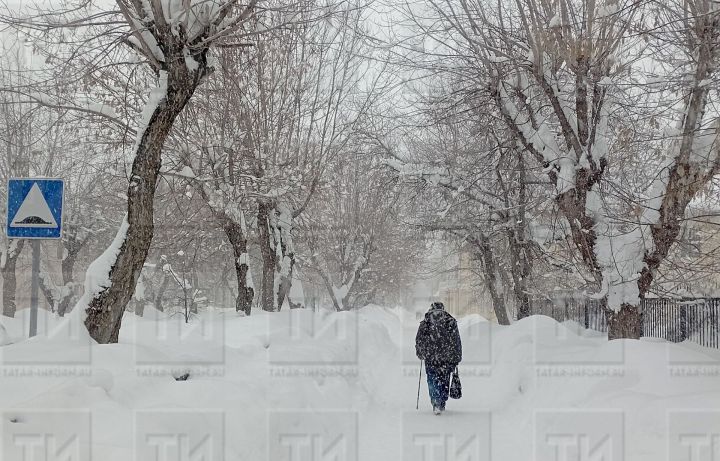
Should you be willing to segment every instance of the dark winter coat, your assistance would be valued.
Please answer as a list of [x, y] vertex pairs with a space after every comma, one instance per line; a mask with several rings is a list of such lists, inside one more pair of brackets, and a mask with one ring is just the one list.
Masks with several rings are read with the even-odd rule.
[[432, 308], [426, 313], [424, 318], [421, 322], [416, 337], [416, 354], [419, 359], [423, 360], [430, 365], [443, 365], [445, 364], [455, 366], [461, 362], [462, 358], [462, 346], [457, 324], [455, 318], [443, 309]]

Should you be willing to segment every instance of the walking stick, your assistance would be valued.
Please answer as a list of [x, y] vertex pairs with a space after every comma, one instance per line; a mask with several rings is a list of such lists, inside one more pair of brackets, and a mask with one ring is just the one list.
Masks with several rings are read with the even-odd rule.
[[416, 406], [416, 410], [419, 410], [419, 405], [420, 387], [423, 361], [421, 359], [420, 367], [418, 383], [418, 388]]

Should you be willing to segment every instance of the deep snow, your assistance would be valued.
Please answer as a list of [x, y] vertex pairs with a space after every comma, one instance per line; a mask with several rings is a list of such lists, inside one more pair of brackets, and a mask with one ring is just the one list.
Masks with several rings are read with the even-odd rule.
[[[602, 335], [539, 316], [503, 328], [474, 315], [459, 320], [465, 355], [460, 368], [464, 397], [448, 403], [448, 411], [439, 417], [431, 414], [423, 373], [419, 412], [415, 408], [419, 363], [414, 356], [414, 336], [421, 313], [370, 306], [356, 312], [335, 313], [298, 310], [241, 317], [230, 311], [207, 311], [185, 326], [180, 315], [170, 318], [149, 308], [145, 319], [126, 312], [119, 345], [91, 345], [80, 325], [41, 315], [38, 338], [23, 340], [27, 318], [0, 319], [7, 332], [0, 340], [13, 343], [0, 348], [0, 407], [2, 411], [2, 460], [232, 460], [262, 461], [299, 460], [500, 460], [718, 460], [720, 455], [720, 352], [688, 343], [672, 344], [654, 340], [608, 342]], [[173, 377], [190, 372], [188, 381], [176, 381]], [[48, 453], [62, 453], [65, 457], [44, 456]]]

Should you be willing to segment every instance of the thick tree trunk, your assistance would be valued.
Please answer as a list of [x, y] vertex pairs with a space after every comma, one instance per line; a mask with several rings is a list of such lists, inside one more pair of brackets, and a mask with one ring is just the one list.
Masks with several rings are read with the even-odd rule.
[[268, 311], [275, 311], [275, 275], [277, 263], [277, 254], [273, 244], [273, 236], [271, 235], [270, 214], [275, 211], [271, 204], [260, 201], [258, 208], [258, 222], [259, 242], [261, 251], [262, 263], [261, 304], [263, 310]]
[[[650, 226], [653, 243], [652, 250], [645, 252], [643, 260], [645, 264], [637, 283], [640, 300], [649, 292], [657, 270], [666, 259], [681, 231], [681, 225], [688, 205], [702, 188], [720, 171], [720, 149], [715, 141], [714, 147], [707, 151], [708, 161], [698, 160], [704, 156], [695, 152], [699, 136], [712, 134], [701, 129], [708, 102], [709, 86], [703, 84], [715, 71], [717, 67], [716, 57], [718, 46], [718, 14], [697, 14], [695, 26], [700, 33], [694, 50], [696, 62], [694, 79], [697, 84], [692, 89], [686, 99], [683, 123], [682, 137], [677, 141], [677, 155], [670, 169], [657, 221]], [[609, 315], [608, 322], [609, 339], [618, 338], [639, 338], [642, 334], [642, 314], [639, 306], [624, 304], [619, 313]]]
[[283, 222], [295, 219], [283, 205], [274, 200], [260, 201], [258, 212], [258, 223], [259, 241], [263, 263], [263, 275], [261, 300], [262, 308], [267, 311], [279, 311], [282, 307], [292, 288], [292, 278], [295, 262], [295, 256], [291, 238], [292, 222]]
[[[197, 188], [203, 199], [209, 206], [218, 225], [223, 229], [230, 244], [233, 249], [234, 257], [234, 267], [236, 276], [238, 291], [235, 297], [236, 311], [242, 311], [247, 315], [251, 315], [251, 308], [254, 297], [254, 288], [248, 285], [248, 279], [250, 274], [249, 261], [249, 256], [247, 250], [247, 230], [245, 225], [244, 212], [238, 208], [237, 212], [231, 215], [223, 209], [215, 209], [210, 205], [211, 201], [208, 192], [201, 183]], [[227, 283], [225, 270], [223, 272], [223, 282]], [[231, 166], [229, 170], [232, 175], [233, 168]], [[230, 154], [229, 160], [234, 157]]]
[[231, 220], [227, 219], [224, 228], [226, 234], [233, 248], [234, 254], [234, 264], [238, 289], [238, 293], [236, 297], [236, 311], [242, 311], [247, 315], [251, 315], [251, 308], [254, 296], [254, 289], [247, 284], [249, 271], [247, 247], [247, 240], [242, 230], [241, 225]]
[[3, 315], [10, 317], [14, 317], [16, 310], [16, 290], [17, 286], [16, 271], [16, 266], [18, 258], [22, 251], [25, 241], [19, 240], [15, 242], [13, 250], [8, 252], [4, 266], [2, 269], [3, 281]]
[[[147, 255], [154, 231], [153, 214], [154, 199], [157, 181], [161, 165], [161, 152], [176, 117], [183, 109], [195, 90], [204, 69], [204, 65], [191, 74], [182, 59], [174, 60], [168, 59], [168, 70], [166, 92], [153, 111], [137, 145], [128, 188], [127, 229], [121, 244], [109, 273], [110, 283], [92, 298], [88, 304], [85, 324], [91, 336], [99, 343], [117, 342], [123, 313], [134, 292], [136, 284]], [[182, 56], [182, 50], [172, 50], [176, 52], [171, 54], [166, 51], [165, 55], [175, 55]]]
[[639, 339], [642, 335], [642, 318], [639, 306], [634, 306], [627, 304], [623, 304], [618, 312], [610, 310], [606, 310], [608, 330], [608, 340], [627, 338], [628, 339]]

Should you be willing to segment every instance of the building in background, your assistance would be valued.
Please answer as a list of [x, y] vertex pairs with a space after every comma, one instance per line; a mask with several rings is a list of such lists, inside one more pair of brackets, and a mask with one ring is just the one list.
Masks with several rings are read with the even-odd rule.
[[447, 311], [456, 317], [461, 317], [474, 314], [479, 315], [491, 321], [496, 321], [496, 317], [493, 309], [492, 302], [484, 287], [484, 282], [476, 271], [476, 263], [472, 259], [472, 255], [467, 247], [458, 248], [446, 242], [437, 242], [434, 249], [429, 257], [429, 268], [425, 277], [417, 281], [414, 293], [414, 299], [407, 304], [427, 308], [433, 302], [438, 301], [443, 302]]

